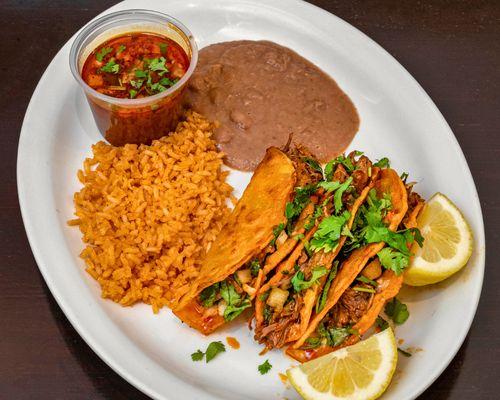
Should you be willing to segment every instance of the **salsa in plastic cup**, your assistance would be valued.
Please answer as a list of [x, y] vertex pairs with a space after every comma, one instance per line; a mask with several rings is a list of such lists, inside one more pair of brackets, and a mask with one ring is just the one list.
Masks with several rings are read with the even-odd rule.
[[[196, 66], [198, 54], [197, 46], [191, 33], [184, 25], [172, 17], [158, 12], [145, 10], [127, 10], [106, 15], [91, 22], [78, 34], [70, 50], [70, 67], [73, 75], [84, 91], [99, 130], [106, 140], [113, 145], [120, 146], [128, 143], [147, 144], [163, 136], [174, 129], [182, 113], [182, 98], [190, 78]], [[185, 56], [182, 72], [175, 74], [169, 63], [170, 49], [167, 51], [169, 43], [176, 52]], [[145, 44], [146, 51], [152, 49], [159, 53], [138, 59], [139, 44]], [[129, 66], [128, 75], [122, 69]]]

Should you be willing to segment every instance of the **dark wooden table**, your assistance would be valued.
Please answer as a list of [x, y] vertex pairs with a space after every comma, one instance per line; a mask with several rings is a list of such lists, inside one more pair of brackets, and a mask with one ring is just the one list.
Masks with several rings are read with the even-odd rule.
[[[487, 256], [486, 276], [479, 308], [467, 339], [451, 364], [436, 382], [422, 395], [422, 399], [488, 399], [500, 398], [497, 391], [500, 378], [500, 258], [498, 254], [500, 222], [499, 190], [500, 146], [500, 1], [403, 1], [399, 0], [345, 1], [315, 0], [316, 4], [344, 19], [370, 36], [399, 60], [420, 83], [433, 99], [451, 126], [465, 153], [478, 188], [486, 226]], [[147, 398], [115, 373], [93, 353], [68, 322], [51, 295], [39, 272], [27, 241], [19, 210], [16, 187], [16, 158], [18, 138], [24, 114], [31, 95], [41, 75], [55, 54], [74, 32], [94, 16], [116, 2], [109, 0], [73, 1], [0, 0], [0, 173], [2, 187], [0, 201], [0, 399], [143, 399]]]

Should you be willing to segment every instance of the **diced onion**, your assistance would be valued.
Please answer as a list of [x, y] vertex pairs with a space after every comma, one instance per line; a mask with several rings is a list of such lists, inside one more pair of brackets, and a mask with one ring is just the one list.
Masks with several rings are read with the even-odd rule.
[[275, 311], [281, 311], [288, 297], [289, 293], [287, 290], [285, 290], [278, 288], [273, 288], [271, 291], [266, 303], [271, 307], [275, 309]]
[[256, 289], [252, 287], [245, 283], [242, 285], [242, 289], [249, 295], [252, 296], [256, 293]]
[[279, 235], [276, 240], [276, 246], [279, 247], [283, 245], [286, 241], [288, 237], [288, 236], [284, 230], [279, 234]]
[[252, 279], [252, 277], [250, 269], [244, 269], [236, 271], [236, 274], [240, 282], [243, 284], [250, 282]]
[[225, 311], [227, 307], [227, 303], [223, 300], [220, 300], [218, 304], [218, 314], [221, 316], [223, 316]]

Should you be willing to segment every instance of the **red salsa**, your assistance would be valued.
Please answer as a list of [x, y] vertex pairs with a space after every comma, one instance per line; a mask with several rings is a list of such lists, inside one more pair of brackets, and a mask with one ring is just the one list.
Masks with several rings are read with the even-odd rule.
[[189, 58], [181, 46], [173, 40], [163, 36], [147, 33], [132, 33], [114, 38], [102, 44], [89, 55], [82, 69], [82, 78], [89, 86], [101, 93], [118, 98], [139, 98], [154, 95], [166, 90], [175, 84], [186, 72], [189, 66]]
[[81, 72], [83, 80], [92, 88], [98, 92], [119, 99], [144, 99], [141, 105], [129, 104], [119, 104], [99, 98], [88, 92], [87, 97], [99, 129], [112, 145], [119, 146], [129, 143], [146, 144], [165, 135], [174, 130], [182, 113], [182, 99], [187, 85], [177, 85], [173, 91], [167, 95], [150, 101], [146, 98], [165, 91], [176, 84], [186, 73], [190, 65], [191, 57], [179, 43], [167, 37], [156, 34], [136, 32], [115, 37], [98, 46], [86, 59]]

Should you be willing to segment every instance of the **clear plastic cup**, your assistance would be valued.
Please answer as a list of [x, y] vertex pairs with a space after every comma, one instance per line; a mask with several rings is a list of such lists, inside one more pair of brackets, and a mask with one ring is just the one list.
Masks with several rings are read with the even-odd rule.
[[[189, 80], [196, 66], [198, 55], [198, 50], [193, 35], [183, 24], [174, 18], [162, 13], [146, 10], [135, 9], [111, 13], [93, 21], [83, 28], [76, 38], [70, 50], [70, 66], [73, 76], [83, 89], [86, 95], [98, 128], [105, 139], [113, 145], [120, 146], [127, 143], [148, 144], [153, 140], [163, 136], [174, 129], [182, 113], [182, 99]], [[118, 36], [134, 33], [150, 33], [165, 36], [179, 44], [184, 50], [188, 56], [190, 64], [185, 74], [175, 85], [160, 93], [148, 97], [133, 99], [115, 98], [101, 93], [93, 89], [82, 79], [81, 72], [87, 57], [98, 47], [103, 43]]]

